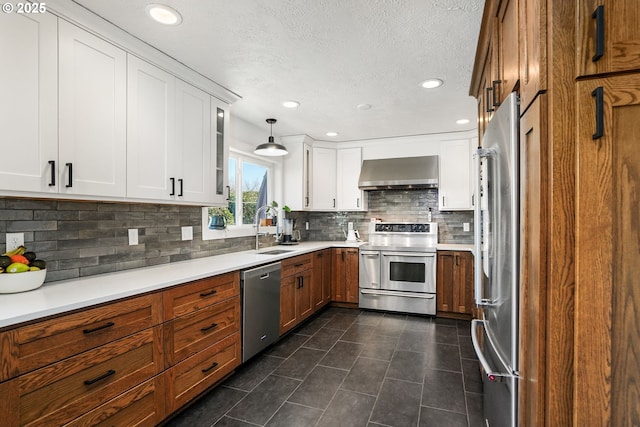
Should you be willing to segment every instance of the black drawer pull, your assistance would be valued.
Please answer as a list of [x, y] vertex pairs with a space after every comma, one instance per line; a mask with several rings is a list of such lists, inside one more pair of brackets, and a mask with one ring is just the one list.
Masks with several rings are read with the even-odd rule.
[[73, 168], [72, 163], [66, 163], [66, 165], [68, 168], [68, 182], [66, 185], [67, 189], [68, 188], [72, 187], [73, 183]]
[[298, 267], [304, 266], [305, 263], [300, 263], [293, 265], [297, 268]]
[[210, 325], [210, 326], [202, 328], [201, 329], [202, 332], [205, 332], [209, 330], [217, 327], [219, 325], [215, 322]]
[[212, 365], [207, 368], [203, 369], [202, 370], [203, 373], [206, 373], [211, 370], [216, 368], [219, 364], [216, 362], [215, 361]]
[[91, 329], [84, 329], [83, 332], [85, 334], [89, 334], [108, 328], [115, 326], [115, 323], [113, 322], [109, 322], [105, 324]]
[[592, 62], [596, 62], [603, 56], [604, 52], [605, 35], [604, 30], [604, 6], [600, 4], [592, 14], [592, 19], [596, 19], [596, 32], [595, 49], [595, 53], [592, 58]]
[[50, 181], [49, 186], [55, 186], [56, 184], [56, 178], [55, 163], [57, 163], [53, 160], [48, 161], [48, 162], [50, 166], [51, 164], [51, 177]]
[[171, 183], [171, 193], [168, 195], [173, 196], [175, 195], [175, 178], [171, 177], [170, 179]]
[[85, 385], [91, 385], [97, 382], [107, 378], [117, 373], [116, 372], [115, 370], [110, 370], [105, 373], [93, 379], [83, 381]]
[[180, 185], [180, 191], [178, 195], [179, 196], [183, 196], [183, 179], [178, 179], [178, 181]]
[[595, 98], [596, 116], [596, 130], [592, 137], [593, 140], [599, 139], [603, 136], [604, 132], [604, 98], [603, 87], [598, 87], [590, 94]]
[[202, 293], [201, 292], [200, 297], [207, 297], [213, 295], [217, 293], [217, 290], [215, 289], [212, 290], [208, 292]]

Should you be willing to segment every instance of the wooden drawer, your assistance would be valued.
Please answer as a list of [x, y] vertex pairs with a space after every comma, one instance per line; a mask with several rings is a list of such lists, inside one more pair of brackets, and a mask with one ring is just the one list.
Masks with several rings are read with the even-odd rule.
[[106, 401], [111, 399], [163, 371], [162, 342], [162, 329], [160, 325], [151, 328], [26, 374], [15, 379], [19, 401], [17, 412], [18, 420], [10, 425], [32, 426], [39, 425], [62, 425], [90, 411]]
[[308, 269], [312, 269], [312, 254], [306, 254], [283, 260], [281, 263], [281, 277], [285, 277], [297, 274]]
[[56, 317], [48, 320], [25, 326], [6, 332], [2, 351], [3, 367], [0, 371], [3, 380], [44, 366], [151, 327], [162, 322], [162, 297], [160, 292], [66, 315]]
[[93, 426], [108, 427], [112, 426], [125, 427], [152, 427], [158, 425], [165, 417], [164, 404], [165, 406], [164, 377], [159, 375], [124, 393], [84, 415], [65, 425], [65, 427], [80, 427]]
[[239, 272], [236, 271], [199, 280], [192, 282], [164, 291], [164, 317], [165, 321], [187, 314], [208, 306], [238, 295], [240, 287]]
[[240, 329], [240, 297], [235, 297], [202, 309], [184, 316], [179, 317], [164, 324], [164, 332], [167, 366], [171, 366], [179, 362]]
[[167, 383], [167, 410], [173, 412], [223, 378], [234, 370], [241, 362], [241, 350], [240, 333], [238, 332], [183, 361], [166, 371], [165, 376]]

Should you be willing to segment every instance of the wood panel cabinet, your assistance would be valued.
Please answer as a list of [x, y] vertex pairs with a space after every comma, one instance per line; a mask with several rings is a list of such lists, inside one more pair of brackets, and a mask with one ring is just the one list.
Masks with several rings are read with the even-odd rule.
[[312, 288], [313, 292], [312, 301], [314, 306], [314, 310], [317, 310], [331, 301], [331, 249], [324, 249], [324, 250], [313, 252], [313, 267]]
[[[578, 227], [576, 237], [577, 256], [576, 287], [575, 373], [576, 397], [574, 414], [576, 425], [612, 426], [633, 425], [640, 417], [640, 408], [637, 385], [640, 381], [640, 268], [638, 261], [640, 234], [639, 216], [640, 154], [637, 145], [640, 133], [640, 73], [577, 82], [577, 131], [578, 171], [576, 191]], [[629, 16], [612, 16], [611, 26], [619, 19], [618, 23], [635, 24], [629, 31], [638, 31], [637, 21], [632, 18], [638, 14], [637, 4]], [[621, 5], [633, 3], [621, 1]]]
[[522, 114], [526, 111], [537, 94], [547, 89], [548, 85], [547, 80], [547, 10], [546, 1], [540, 0], [519, 0], [519, 35], [520, 39], [519, 58], [520, 67], [519, 74], [520, 82], [519, 86], [520, 100], [520, 110]]
[[317, 285], [313, 280], [313, 262], [312, 253], [291, 258], [282, 261], [280, 305], [280, 334], [282, 335], [311, 315], [315, 310], [315, 305], [313, 301], [314, 289]]
[[471, 315], [474, 307], [473, 288], [473, 254], [468, 251], [438, 251], [437, 259], [436, 299], [438, 312], [454, 313], [467, 315]]
[[496, 16], [493, 31], [494, 48], [495, 49], [492, 61], [496, 67], [497, 75], [492, 84], [493, 97], [498, 102], [493, 102], [494, 106], [500, 105], [511, 92], [518, 89], [519, 79], [519, 55], [520, 51], [519, 38], [520, 29], [519, 28], [518, 0], [502, 0], [497, 4]]
[[576, 39], [577, 47], [576, 54], [577, 71], [579, 76], [585, 76], [635, 70], [640, 70], [640, 11], [637, 0], [587, 0], [576, 2], [577, 10], [577, 26]]
[[356, 248], [333, 248], [332, 266], [331, 295], [331, 300], [337, 302], [358, 304], [359, 298], [359, 250]]

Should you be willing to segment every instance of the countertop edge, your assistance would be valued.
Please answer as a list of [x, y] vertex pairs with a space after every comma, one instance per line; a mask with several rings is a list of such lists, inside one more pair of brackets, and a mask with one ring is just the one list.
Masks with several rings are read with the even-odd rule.
[[164, 289], [201, 279], [279, 261], [292, 257], [333, 247], [358, 247], [365, 242], [323, 241], [325, 242], [304, 242], [294, 246], [274, 246], [261, 249], [261, 252], [277, 248], [291, 251], [283, 254], [273, 255], [262, 255], [254, 250], [236, 252], [159, 265], [49, 283], [35, 290], [12, 294], [0, 294], [0, 329], [8, 329], [24, 323], [68, 312]]

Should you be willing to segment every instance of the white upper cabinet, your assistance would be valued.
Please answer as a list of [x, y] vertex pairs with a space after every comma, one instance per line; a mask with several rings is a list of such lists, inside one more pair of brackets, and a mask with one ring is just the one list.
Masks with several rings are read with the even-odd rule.
[[312, 170], [313, 170], [312, 191], [313, 197], [312, 210], [335, 210], [337, 207], [337, 191], [336, 184], [337, 180], [336, 157], [336, 149], [317, 147], [313, 147], [313, 163]]
[[213, 189], [211, 195], [212, 206], [228, 206], [230, 191], [228, 187], [228, 165], [229, 149], [228, 138], [229, 120], [228, 105], [213, 97], [211, 97], [211, 132], [212, 138], [211, 147], [213, 163], [211, 165]]
[[175, 194], [175, 181], [170, 181], [173, 171], [171, 167], [171, 150], [174, 144], [175, 132], [175, 77], [144, 61], [129, 54], [128, 61], [127, 137], [127, 197], [163, 200], [169, 200], [173, 185]]
[[308, 136], [304, 135], [296, 136], [282, 137], [281, 142], [287, 147], [288, 153], [284, 158], [284, 204], [288, 206], [293, 210], [309, 210], [312, 205], [312, 149], [311, 145], [312, 141]]
[[358, 188], [358, 183], [362, 162], [362, 151], [360, 147], [356, 148], [338, 149], [337, 152], [337, 208], [340, 210], [346, 210], [355, 211], [367, 209], [367, 204], [366, 193]]
[[59, 174], [59, 192], [63, 194], [117, 197], [125, 197], [126, 191], [126, 53], [113, 45], [63, 20], [59, 20]]
[[57, 192], [58, 177], [52, 174], [57, 163], [58, 126], [57, 117], [57, 18], [50, 14], [14, 14], [2, 14], [2, 25], [0, 25], [0, 57], [2, 61], [0, 68], [0, 143], [3, 152], [0, 156], [0, 189], [12, 191], [36, 191]]
[[440, 151], [440, 176], [438, 192], [439, 194], [439, 211], [467, 210], [472, 210], [474, 199], [473, 193], [472, 152], [473, 140], [465, 139], [466, 140], [448, 141], [441, 142]]
[[173, 172], [176, 182], [176, 197], [185, 201], [206, 203], [212, 203], [213, 183], [211, 167], [215, 162], [212, 157], [211, 140], [211, 102], [210, 95], [180, 80], [177, 80], [176, 89], [176, 137], [171, 156], [175, 166]]

